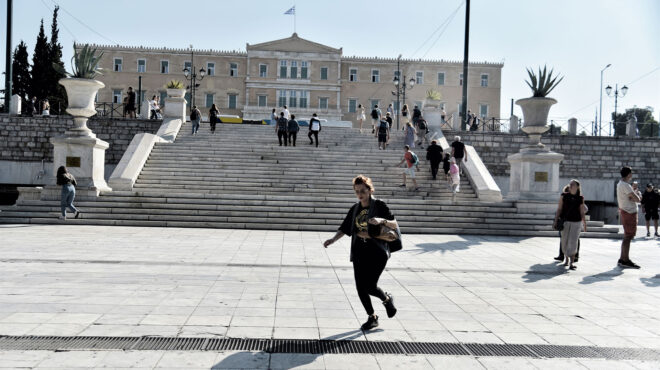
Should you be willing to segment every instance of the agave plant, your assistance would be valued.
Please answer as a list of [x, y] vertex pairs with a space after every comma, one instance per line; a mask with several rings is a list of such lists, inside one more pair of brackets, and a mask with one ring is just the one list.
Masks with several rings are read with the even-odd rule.
[[431, 89], [426, 91], [426, 98], [429, 100], [441, 100], [442, 96], [440, 92], [436, 90]]
[[92, 49], [87, 43], [78, 52], [76, 49], [74, 43], [74, 55], [71, 60], [72, 69], [72, 73], [67, 72], [62, 65], [53, 62], [53, 67], [56, 71], [69, 77], [89, 79], [94, 79], [98, 75], [102, 75], [102, 70], [98, 65], [100, 60], [103, 55], [103, 51], [97, 56], [96, 54], [97, 48]]
[[547, 68], [545, 65], [542, 71], [539, 66], [538, 78], [534, 72], [528, 68], [527, 69], [528, 74], [531, 81], [525, 81], [532, 90], [533, 92], [533, 97], [545, 97], [563, 80], [562, 76], [558, 81], [559, 75], [552, 79], [553, 69], [547, 74]]
[[168, 82], [165, 87], [169, 89], [184, 89], [184, 86], [182, 82], [178, 80], [172, 80]]

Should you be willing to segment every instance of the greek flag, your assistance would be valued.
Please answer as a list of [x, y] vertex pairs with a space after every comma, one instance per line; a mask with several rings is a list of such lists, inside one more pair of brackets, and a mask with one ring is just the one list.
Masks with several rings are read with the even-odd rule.
[[292, 7], [283, 14], [287, 15], [295, 15], [295, 5]]

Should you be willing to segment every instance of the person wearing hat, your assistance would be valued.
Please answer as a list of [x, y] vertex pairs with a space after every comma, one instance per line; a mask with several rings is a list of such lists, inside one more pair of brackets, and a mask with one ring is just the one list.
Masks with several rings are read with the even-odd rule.
[[655, 232], [654, 237], [659, 237], [658, 230], [658, 222], [659, 216], [658, 209], [660, 201], [660, 194], [658, 193], [658, 189], [655, 189], [653, 183], [648, 183], [645, 191], [642, 196], [641, 202], [642, 206], [642, 211], [645, 215], [646, 224], [647, 230], [647, 237], [650, 237], [650, 220], [654, 220]]

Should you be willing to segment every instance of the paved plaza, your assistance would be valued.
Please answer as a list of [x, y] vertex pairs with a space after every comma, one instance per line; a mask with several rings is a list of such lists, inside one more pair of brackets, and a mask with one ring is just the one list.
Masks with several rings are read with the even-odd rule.
[[[582, 239], [578, 270], [569, 272], [552, 259], [558, 252], [558, 238], [535, 238], [445, 235], [404, 235], [404, 249], [392, 255], [379, 286], [394, 295], [399, 313], [389, 320], [382, 306], [374, 300], [381, 327], [365, 334], [358, 329], [366, 317], [355, 290], [347, 236], [326, 250], [321, 243], [334, 233], [313, 232], [46, 225], [0, 225], [0, 336], [75, 336], [247, 338], [511, 344], [660, 349], [660, 239], [646, 238], [641, 227], [630, 256], [643, 267], [639, 270], [622, 270], [616, 266], [620, 240]], [[168, 351], [128, 350], [44, 351], [0, 350], [0, 367], [71, 368], [304, 368], [335, 369], [444, 368], [506, 369], [531, 368], [658, 369], [660, 362], [627, 359], [514, 357], [387, 354], [303, 354], [238, 351]]]

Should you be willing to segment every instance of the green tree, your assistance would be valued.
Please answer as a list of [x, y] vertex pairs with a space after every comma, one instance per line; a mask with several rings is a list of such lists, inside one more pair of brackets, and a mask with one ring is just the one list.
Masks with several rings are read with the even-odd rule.
[[28, 55], [27, 46], [22, 40], [16, 48], [13, 54], [12, 67], [13, 74], [12, 75], [12, 94], [17, 94], [25, 100], [30, 90], [30, 83], [31, 79], [30, 72], [30, 66], [28, 62]]
[[53, 68], [50, 59], [50, 53], [48, 41], [44, 32], [43, 20], [42, 18], [40, 28], [32, 58], [31, 83], [31, 87], [30, 96], [36, 96], [38, 100], [48, 97], [49, 91], [49, 83]]
[[64, 109], [66, 108], [66, 94], [64, 88], [59, 84], [59, 80], [65, 77], [65, 75], [52, 67], [52, 63], [60, 65], [64, 70], [64, 64], [62, 60], [62, 46], [59, 42], [59, 31], [57, 21], [59, 6], [56, 5], [53, 12], [53, 18], [51, 28], [51, 37], [49, 45], [49, 52], [51, 64], [51, 72], [47, 83], [48, 87], [48, 92], [47, 96], [51, 106], [51, 111], [56, 114], [61, 114], [58, 110], [59, 108]]
[[637, 129], [639, 133], [639, 136], [647, 136], [658, 137], [660, 134], [660, 128], [658, 123], [653, 116], [653, 107], [640, 108], [638, 107], [634, 107], [626, 110], [625, 113], [617, 113], [615, 118], [614, 113], [611, 113], [616, 122], [615, 129], [615, 135], [626, 135], [626, 128], [629, 118], [634, 116], [637, 120]]

